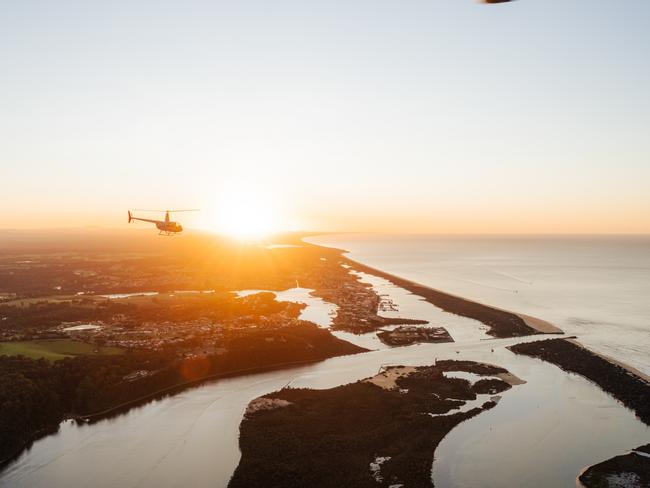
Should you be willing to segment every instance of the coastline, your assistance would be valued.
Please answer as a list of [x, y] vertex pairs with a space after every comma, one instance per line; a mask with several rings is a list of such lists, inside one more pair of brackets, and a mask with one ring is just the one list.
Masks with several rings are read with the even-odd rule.
[[[518, 317], [531, 329], [540, 334], [549, 335], [565, 335], [564, 331], [549, 322], [542, 319], [525, 314], [514, 312], [475, 301], [456, 295], [410, 280], [362, 263], [347, 256], [348, 250], [337, 248], [328, 248], [339, 252], [342, 259], [353, 268], [385, 279], [397, 286], [401, 287], [439, 307], [441, 306], [426, 292], [440, 296], [450, 297], [460, 302], [478, 305], [488, 310], [493, 310], [512, 315]], [[579, 348], [587, 354], [601, 360], [608, 365], [610, 370], [602, 377], [597, 378], [585, 376], [604, 391], [616, 398], [623, 403], [629, 405], [621, 396], [616, 394], [607, 387], [608, 377], [616, 376], [618, 371], [623, 370], [634, 380], [638, 381], [650, 388], [650, 376], [627, 364], [606, 355], [593, 351], [578, 341], [574, 335], [570, 337], [558, 337], [557, 340], [563, 340]], [[490, 324], [478, 317], [473, 317], [489, 326]], [[326, 247], [304, 241], [308, 245], [322, 247]], [[550, 341], [554, 338], [544, 339], [540, 338], [540, 341]], [[449, 311], [458, 315], [464, 315], [456, 311]], [[568, 371], [576, 373], [569, 368], [561, 367]], [[637, 408], [631, 408], [634, 410], [638, 412]], [[638, 416], [642, 418], [643, 414]]]
[[[422, 284], [376, 268], [351, 258], [347, 255], [350, 251], [343, 249], [324, 246], [305, 241], [301, 238], [300, 240], [304, 245], [322, 247], [340, 252], [342, 258], [353, 266], [360, 268], [371, 274], [384, 278], [396, 285], [408, 290], [412, 293], [426, 299], [428, 298], [417, 291], [422, 290], [429, 290], [432, 292], [451, 297], [469, 303], [477, 304], [492, 309], [515, 315], [519, 317], [525, 322], [527, 326], [541, 334], [556, 335], [562, 335], [566, 333], [563, 330], [547, 321], [542, 319], [518, 312], [511, 311], [479, 302], [457, 295], [446, 292], [427, 285]], [[573, 338], [566, 338], [570, 342], [592, 354], [598, 356], [613, 365], [624, 369], [633, 375], [650, 384], [650, 375], [644, 373], [637, 369], [611, 357], [591, 350]]]
[[[541, 334], [554, 335], [564, 335], [563, 331], [545, 320], [527, 315], [509, 311], [470, 300], [438, 290], [434, 288], [385, 272], [344, 256], [344, 259], [365, 271], [382, 277], [401, 287], [406, 289], [419, 296], [428, 299], [420, 290], [429, 290], [435, 293], [451, 296], [457, 299], [472, 303], [518, 316], [530, 327]], [[582, 350], [587, 354], [600, 359], [609, 365], [611, 369], [608, 375], [615, 375], [620, 368], [634, 379], [650, 386], [650, 376], [622, 362], [610, 357], [593, 351], [582, 344], [574, 338], [564, 338], [560, 337], [556, 340], [563, 340], [574, 345]], [[605, 377], [596, 378], [585, 376], [604, 391], [613, 396], [622, 402], [626, 403], [620, 396], [615, 394], [605, 386], [607, 381]], [[575, 372], [570, 369], [562, 367], [568, 371]], [[539, 340], [554, 340], [550, 338]]]
[[637, 369], [622, 362], [611, 357], [594, 351], [588, 348], [576, 340], [577, 339], [567, 338], [566, 341], [575, 344], [575, 345], [584, 349], [590, 353], [601, 358], [610, 363], [626, 370], [631, 374], [641, 379], [650, 385], [650, 376], [642, 372]]
[[545, 320], [518, 312], [509, 312], [515, 314], [521, 317], [525, 321], [527, 325], [545, 334], [564, 334], [564, 331], [558, 327]]
[[[543, 334], [564, 334], [564, 331], [550, 323], [542, 319], [492, 306], [443, 291], [381, 270], [365, 264], [343, 255], [349, 251], [341, 250], [342, 258], [362, 271], [370, 273], [388, 280], [397, 285], [417, 295], [421, 296], [435, 305], [438, 306], [431, 298], [430, 294], [434, 294], [460, 302], [470, 306], [476, 306], [516, 317], [533, 331], [529, 334], [515, 334], [518, 335], [532, 335], [536, 333]], [[477, 319], [489, 326], [489, 318]], [[451, 311], [459, 316], [464, 314]], [[430, 292], [428, 297], [426, 291]], [[474, 316], [470, 318], [478, 318]]]

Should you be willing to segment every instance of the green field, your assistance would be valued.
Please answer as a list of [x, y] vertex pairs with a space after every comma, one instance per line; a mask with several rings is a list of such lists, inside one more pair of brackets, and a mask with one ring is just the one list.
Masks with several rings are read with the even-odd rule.
[[14, 342], [0, 342], [0, 355], [23, 355], [34, 359], [43, 358], [50, 360], [57, 360], [78, 355], [100, 355], [123, 354], [124, 350], [113, 347], [100, 347], [82, 342], [65, 339], [57, 339], [53, 340], [45, 340]]

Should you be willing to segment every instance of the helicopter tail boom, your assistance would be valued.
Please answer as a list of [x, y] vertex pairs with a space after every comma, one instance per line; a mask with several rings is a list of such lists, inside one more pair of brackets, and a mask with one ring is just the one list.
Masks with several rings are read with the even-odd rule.
[[146, 219], [138, 217], [133, 216], [131, 212], [132, 211], [128, 211], [128, 223], [130, 223], [133, 221], [141, 221], [153, 223], [163, 223], [163, 221], [156, 220], [152, 219]]

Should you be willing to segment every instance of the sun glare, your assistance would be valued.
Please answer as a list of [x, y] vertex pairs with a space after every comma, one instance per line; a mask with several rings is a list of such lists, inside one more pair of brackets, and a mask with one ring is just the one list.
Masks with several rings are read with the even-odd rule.
[[271, 196], [260, 191], [255, 191], [248, 189], [238, 189], [221, 195], [217, 200], [216, 206], [211, 213], [210, 229], [243, 240], [249, 240], [260, 239], [280, 230], [280, 226], [277, 203]]

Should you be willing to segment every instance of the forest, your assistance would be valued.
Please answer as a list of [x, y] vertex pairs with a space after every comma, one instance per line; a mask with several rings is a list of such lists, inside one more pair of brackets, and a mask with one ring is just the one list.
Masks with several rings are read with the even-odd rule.
[[[154, 398], [207, 379], [319, 360], [334, 356], [358, 353], [366, 350], [340, 340], [310, 322], [296, 321], [296, 323], [279, 329], [251, 329], [247, 335], [225, 339], [223, 353], [216, 355], [205, 355], [179, 358], [172, 348], [158, 352], [130, 351], [125, 355], [99, 356], [78, 356], [57, 361], [37, 360], [19, 356], [0, 356], [0, 460], [6, 460], [17, 454], [33, 440], [56, 429], [61, 420], [70, 417], [84, 417]], [[144, 373], [133, 379], [133, 373]]]

